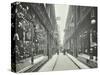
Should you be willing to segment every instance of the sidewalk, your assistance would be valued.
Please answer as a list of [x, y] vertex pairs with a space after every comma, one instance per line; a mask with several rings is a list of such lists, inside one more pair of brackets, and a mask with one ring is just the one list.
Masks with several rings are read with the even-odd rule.
[[34, 64], [31, 64], [31, 58], [27, 58], [23, 60], [22, 61], [24, 62], [17, 64], [16, 65], [16, 72], [21, 73], [19, 72], [24, 72], [26, 70], [30, 68], [37, 63], [38, 63], [44, 59], [47, 59], [47, 56], [41, 56], [39, 57], [34, 59]]
[[85, 54], [81, 54], [77, 56], [79, 57], [77, 59], [87, 65], [91, 68], [96, 68], [97, 66], [97, 61], [96, 61], [92, 59], [90, 59], [90, 56]]
[[77, 66], [81, 69], [89, 69], [89, 67], [84, 64], [77, 59], [71, 55], [67, 53], [67, 55]]
[[78, 57], [80, 57], [93, 61], [95, 63], [96, 63], [98, 62], [94, 59], [90, 59], [90, 56], [86, 54], [79, 54]]
[[90, 56], [85, 54], [80, 54], [77, 56], [82, 57], [88, 59], [90, 58]]

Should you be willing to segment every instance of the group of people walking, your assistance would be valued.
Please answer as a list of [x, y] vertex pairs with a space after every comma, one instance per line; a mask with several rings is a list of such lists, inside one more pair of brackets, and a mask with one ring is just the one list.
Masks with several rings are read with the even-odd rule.
[[[66, 50], [64, 49], [63, 48], [62, 52], [65, 56], [66, 53]], [[60, 51], [58, 48], [57, 53], [58, 56], [60, 52]]]

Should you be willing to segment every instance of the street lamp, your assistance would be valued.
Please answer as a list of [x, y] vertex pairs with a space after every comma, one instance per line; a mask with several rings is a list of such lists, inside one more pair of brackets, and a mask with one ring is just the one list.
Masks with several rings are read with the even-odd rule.
[[95, 24], [96, 22], [95, 18], [94, 20], [93, 18], [91, 21], [91, 24]]
[[38, 41], [36, 40], [35, 40], [36, 42]]
[[96, 15], [94, 7], [92, 10], [91, 17], [91, 24], [95, 24], [96, 22]]
[[90, 21], [92, 26], [90, 34], [91, 34], [90, 37], [90, 45], [91, 43], [90, 47], [91, 45], [90, 52], [90, 59], [93, 59], [94, 49], [95, 46], [93, 46], [93, 38], [98, 36], [93, 36], [93, 31], [97, 30], [95, 29], [96, 27], [96, 19], [97, 21], [96, 16], [95, 8], [92, 9], [91, 17], [91, 21]]

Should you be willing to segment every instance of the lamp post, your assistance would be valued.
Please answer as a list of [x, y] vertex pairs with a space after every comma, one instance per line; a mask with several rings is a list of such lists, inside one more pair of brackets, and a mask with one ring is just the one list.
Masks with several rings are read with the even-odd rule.
[[[93, 59], [94, 54], [98, 51], [96, 50], [95, 49], [96, 46], [94, 46], [94, 42], [95, 43], [97, 42], [93, 40], [97, 39], [94, 37], [98, 37], [95, 35], [96, 36], [92, 36], [97, 33], [96, 32], [93, 34], [94, 31], [96, 31], [97, 27], [96, 23], [97, 25], [97, 16], [96, 18], [97, 14], [96, 16], [97, 12], [96, 14], [97, 10], [96, 12], [95, 8], [92, 8], [91, 17], [91, 22], [90, 20], [91, 25], [92, 29], [91, 27], [90, 38], [90, 48], [91, 46], [90, 51], [90, 59]], [[96, 55], [96, 61], [97, 59], [97, 53]]]

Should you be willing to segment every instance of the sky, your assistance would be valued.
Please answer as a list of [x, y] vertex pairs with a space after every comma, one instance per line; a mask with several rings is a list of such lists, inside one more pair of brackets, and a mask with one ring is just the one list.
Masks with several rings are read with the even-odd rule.
[[69, 6], [64, 4], [56, 4], [55, 7], [55, 11], [56, 17], [60, 17], [60, 20], [57, 20], [58, 28], [59, 33], [60, 37], [60, 44], [63, 45], [64, 33], [65, 26], [66, 22], [67, 15]]

